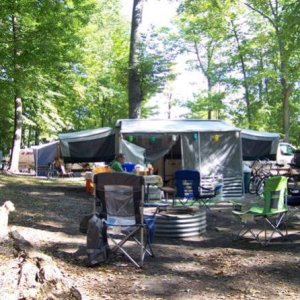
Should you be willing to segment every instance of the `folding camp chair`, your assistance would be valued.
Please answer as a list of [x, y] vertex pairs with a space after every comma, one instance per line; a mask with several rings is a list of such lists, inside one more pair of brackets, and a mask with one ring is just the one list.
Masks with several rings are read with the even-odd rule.
[[175, 173], [175, 177], [176, 193], [175, 198], [179, 200], [182, 205], [192, 205], [196, 203], [202, 206], [209, 210], [209, 205], [215, 200], [214, 198], [221, 192], [222, 186], [221, 184], [216, 185], [212, 188], [207, 188], [201, 185], [200, 184], [200, 173], [196, 170], [185, 169], [181, 170], [177, 170]]
[[[135, 266], [142, 267], [143, 265], [145, 254], [154, 256], [151, 245], [151, 239], [153, 235], [154, 219], [150, 217], [144, 218], [143, 208], [144, 198], [144, 177], [126, 173], [99, 173], [94, 176], [96, 202], [99, 198], [101, 205], [101, 215], [104, 217], [107, 231], [107, 237], [113, 244], [111, 252], [121, 251]], [[129, 241], [134, 241], [139, 250], [139, 260], [133, 257], [135, 253], [129, 253], [131, 247], [126, 247]]]
[[[233, 213], [239, 217], [242, 223], [242, 227], [236, 237], [244, 237], [248, 233], [259, 242], [263, 245], [268, 245], [276, 232], [282, 237], [287, 236], [286, 219], [288, 209], [286, 201], [287, 191], [287, 178], [282, 176], [274, 176], [266, 179], [263, 192], [263, 198], [264, 202], [263, 206], [258, 205], [254, 205], [245, 211], [238, 211], [234, 210]], [[265, 227], [256, 234], [255, 235], [254, 229], [259, 219], [262, 219]], [[285, 234], [280, 230], [283, 225], [285, 225]], [[268, 234], [268, 229], [272, 232]]]

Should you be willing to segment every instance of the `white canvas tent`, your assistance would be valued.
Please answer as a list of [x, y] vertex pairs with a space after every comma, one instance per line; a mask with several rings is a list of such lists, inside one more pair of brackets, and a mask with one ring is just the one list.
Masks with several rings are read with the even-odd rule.
[[243, 160], [250, 160], [263, 159], [267, 158], [272, 160], [276, 160], [276, 154], [280, 138], [280, 135], [277, 133], [273, 133], [257, 131], [253, 130], [243, 129], [241, 131], [242, 144], [243, 156]]
[[23, 148], [25, 149], [20, 149], [19, 156], [19, 169], [21, 172], [24, 171], [28, 171], [35, 168], [35, 163], [34, 159], [33, 150], [32, 148]]
[[126, 157], [135, 163], [144, 162], [154, 162], [160, 159], [171, 158], [176, 158], [181, 160], [181, 167], [185, 168], [198, 169], [203, 179], [217, 174], [223, 176], [224, 182], [224, 196], [233, 197], [242, 195], [243, 187], [242, 154], [240, 130], [222, 121], [216, 120], [131, 120], [119, 120], [116, 125], [116, 138], [119, 151], [124, 153]]

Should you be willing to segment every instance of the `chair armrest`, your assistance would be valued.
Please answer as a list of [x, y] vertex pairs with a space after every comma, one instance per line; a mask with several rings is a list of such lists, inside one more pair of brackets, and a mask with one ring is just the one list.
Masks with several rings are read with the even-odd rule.
[[224, 184], [219, 184], [215, 186], [214, 189], [215, 193], [218, 194], [222, 191], [223, 185]]
[[200, 188], [204, 191], [208, 191], [212, 193], [215, 196], [221, 193], [223, 186], [223, 184], [219, 184], [217, 185], [213, 188], [207, 188], [200, 185], [199, 188]]
[[199, 185], [199, 189], [200, 188], [207, 191], [214, 191], [214, 189], [204, 187], [204, 186]]
[[167, 208], [168, 205], [169, 207], [169, 204], [168, 203], [158, 202], [146, 202], [148, 203], [144, 203], [144, 207], [156, 208], [155, 211], [152, 216], [154, 216], [162, 210]]
[[176, 189], [175, 191], [175, 188], [167, 186], [161, 186], [163, 187], [159, 187], [159, 189], [165, 192], [170, 193], [175, 193]]

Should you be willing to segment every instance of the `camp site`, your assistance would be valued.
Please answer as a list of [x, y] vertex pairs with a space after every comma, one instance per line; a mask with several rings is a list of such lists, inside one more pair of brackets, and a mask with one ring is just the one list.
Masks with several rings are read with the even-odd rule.
[[196, 0], [50, 0], [1, 0], [0, 8], [0, 299], [29, 300], [168, 299], [172, 300], [259, 299], [300, 299], [300, 81], [300, 2], [296, 0], [246, 0], [242, 1]]
[[[290, 276], [276, 289], [267, 290], [276, 298], [287, 283], [292, 285], [291, 299], [297, 298], [297, 290], [290, 274], [298, 272], [299, 266], [294, 263], [298, 247], [299, 201], [298, 190], [289, 185], [286, 191], [289, 202], [286, 211], [276, 211], [267, 217], [250, 212], [259, 208], [255, 202], [266, 197], [266, 193], [254, 189], [255, 172], [264, 172], [263, 190], [270, 181], [290, 177], [277, 175], [286, 172], [286, 165], [277, 165], [276, 154], [281, 144], [278, 134], [240, 129], [220, 120], [137, 120], [125, 119], [117, 121], [114, 128], [108, 127], [60, 134], [56, 141], [24, 149], [19, 156], [26, 156], [26, 161], [22, 157], [19, 174], [10, 174], [2, 170], [3, 198], [11, 200], [19, 211], [10, 214], [11, 239], [1, 244], [4, 253], [16, 243], [25, 251], [39, 251], [50, 256], [49, 258], [27, 256], [31, 263], [43, 259], [45, 264], [55, 265], [68, 279], [55, 278], [52, 288], [60, 284], [60, 291], [65, 297], [76, 290], [78, 299], [104, 297], [108, 290], [112, 299], [126, 291], [128, 299], [134, 295], [138, 298], [176, 297], [183, 298], [187, 293], [196, 299], [201, 294], [208, 299], [221, 296], [232, 297], [266, 295], [266, 291], [257, 288], [258, 281], [272, 279], [274, 270], [281, 276]], [[109, 242], [109, 249], [102, 251], [103, 235], [99, 243], [99, 228], [92, 226], [93, 216], [100, 217], [105, 198], [101, 187], [107, 179], [109, 186], [116, 185], [119, 192], [135, 178], [141, 179], [140, 196], [143, 200], [143, 219], [149, 227], [143, 227], [144, 246], [129, 240], [119, 248]], [[113, 172], [109, 164], [118, 152], [125, 153], [124, 173]], [[65, 173], [50, 173], [53, 160], [59, 156], [66, 166]], [[29, 288], [25, 283], [17, 290], [4, 289], [7, 294], [22, 293]], [[33, 291], [38, 299], [44, 291], [45, 284], [40, 284]], [[124, 280], [139, 282], [139, 287], [133, 291]], [[93, 288], [95, 282], [102, 282], [106, 292]], [[271, 267], [278, 257], [284, 260], [284, 264]], [[180, 284], [183, 288], [175, 293], [172, 284]], [[258, 267], [262, 260], [270, 266], [266, 272], [263, 266]], [[249, 224], [242, 219], [248, 216], [252, 218]], [[258, 274], [273, 273], [263, 279]], [[26, 274], [22, 280], [28, 281], [31, 274]], [[278, 216], [282, 217], [281, 224], [277, 227]], [[265, 222], [272, 222], [265, 231]], [[195, 192], [194, 174], [198, 185]], [[120, 215], [129, 213], [123, 208]], [[252, 288], [244, 284], [250, 280]], [[214, 287], [217, 281], [221, 290]], [[234, 278], [231, 285], [228, 276]], [[115, 285], [120, 279], [123, 285]], [[78, 281], [77, 276], [85, 278]], [[29, 270], [35, 274], [36, 269]], [[76, 287], [71, 284], [77, 282]]]

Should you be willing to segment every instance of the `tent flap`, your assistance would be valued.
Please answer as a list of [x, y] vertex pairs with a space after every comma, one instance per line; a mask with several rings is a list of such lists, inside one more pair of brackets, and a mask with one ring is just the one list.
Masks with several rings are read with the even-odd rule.
[[122, 140], [121, 143], [122, 143], [121, 148], [122, 149], [121, 152], [125, 155], [127, 163], [128, 162], [130, 162], [136, 164], [144, 164], [145, 148], [139, 146], [129, 142], [125, 140]]

